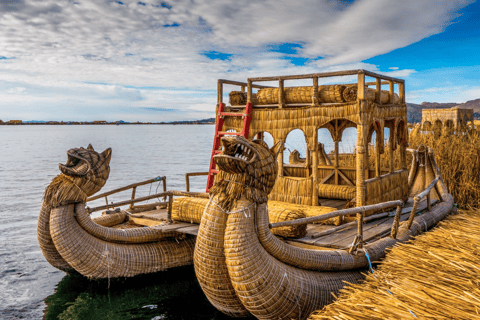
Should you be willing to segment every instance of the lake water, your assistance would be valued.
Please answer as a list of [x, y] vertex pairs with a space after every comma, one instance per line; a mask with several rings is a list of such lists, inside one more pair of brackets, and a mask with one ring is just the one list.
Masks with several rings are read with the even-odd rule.
[[[102, 191], [106, 191], [132, 183], [160, 176], [167, 176], [167, 188], [171, 190], [185, 190], [184, 173], [206, 171], [209, 165], [214, 129], [214, 125], [147, 125], [93, 126], [0, 126], [0, 319], [7, 319], [58, 319], [228, 319], [208, 303], [196, 280], [193, 265], [131, 279], [116, 279], [111, 281], [109, 289], [107, 281], [91, 281], [79, 276], [69, 276], [51, 266], [44, 258], [38, 245], [36, 234], [37, 219], [45, 188], [59, 172], [58, 163], [65, 163], [67, 159], [66, 151], [71, 148], [92, 144], [97, 152], [112, 147], [112, 155], [110, 176]], [[304, 139], [302, 134], [294, 133], [292, 138], [287, 138], [286, 148], [296, 148], [304, 152]], [[352, 151], [355, 144], [355, 131], [345, 133], [341, 152]], [[191, 191], [205, 191], [206, 177], [191, 177]], [[155, 184], [137, 189], [137, 196], [147, 195], [163, 188]], [[322, 133], [320, 140], [325, 142], [327, 153], [334, 147], [330, 137]], [[123, 200], [131, 195], [127, 192], [121, 195], [109, 197], [109, 201]]]

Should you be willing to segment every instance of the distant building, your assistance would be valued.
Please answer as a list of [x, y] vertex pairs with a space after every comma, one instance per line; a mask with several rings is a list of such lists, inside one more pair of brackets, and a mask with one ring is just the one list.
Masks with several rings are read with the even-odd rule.
[[21, 124], [24, 122], [21, 120], [11, 120], [7, 123], [17, 125], [17, 124]]
[[473, 124], [473, 109], [469, 109], [459, 108], [459, 106], [448, 109], [422, 109], [422, 121], [421, 126], [424, 131], [429, 131], [438, 128], [438, 129], [447, 128], [452, 129], [456, 131], [462, 131], [466, 129], [469, 123]]
[[107, 121], [102, 121], [104, 120], [100, 121], [93, 121], [93, 124], [107, 124]]

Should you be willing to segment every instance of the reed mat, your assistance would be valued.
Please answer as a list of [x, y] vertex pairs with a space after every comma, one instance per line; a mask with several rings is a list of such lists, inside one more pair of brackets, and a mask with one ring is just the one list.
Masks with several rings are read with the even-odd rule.
[[330, 319], [475, 319], [480, 319], [480, 245], [480, 209], [471, 209], [449, 217], [433, 230], [424, 234], [409, 242], [395, 247], [388, 253], [385, 259], [373, 273], [369, 273], [363, 283], [349, 286], [341, 290], [339, 298], [333, 303], [320, 310], [315, 311], [310, 315], [309, 320]]

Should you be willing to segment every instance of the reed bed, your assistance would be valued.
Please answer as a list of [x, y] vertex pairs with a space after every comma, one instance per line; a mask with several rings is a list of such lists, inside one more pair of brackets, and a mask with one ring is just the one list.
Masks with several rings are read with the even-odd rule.
[[419, 236], [408, 243], [394, 247], [374, 273], [368, 273], [364, 283], [351, 285], [341, 290], [339, 297], [334, 303], [312, 313], [309, 320], [333, 319], [480, 319], [480, 255], [480, 209], [471, 209], [454, 216], [450, 216], [432, 231]]
[[[473, 130], [466, 133], [454, 134], [448, 134], [444, 133], [440, 135], [433, 133], [420, 133], [413, 129], [409, 136], [409, 148], [416, 148], [421, 145], [425, 145], [432, 148], [444, 182], [455, 200], [459, 208], [466, 209], [470, 207], [480, 208], [480, 132]], [[346, 166], [355, 167], [356, 160], [355, 153], [340, 158], [340, 166]], [[381, 156], [380, 160], [382, 171], [389, 167], [390, 161], [390, 151], [387, 146], [384, 153]], [[368, 164], [370, 169], [375, 168], [375, 151], [373, 146], [370, 146]], [[394, 151], [394, 169], [400, 169], [400, 157], [398, 149]], [[411, 165], [411, 155], [407, 152], [407, 165], [409, 170]]]
[[455, 200], [459, 208], [465, 208], [473, 207], [480, 208], [480, 133], [476, 131], [471, 131], [464, 134], [444, 134], [436, 138], [434, 133], [415, 134], [410, 134], [409, 141], [410, 146], [414, 148], [422, 144], [432, 147], [434, 152], [436, 161], [441, 173], [445, 184]]

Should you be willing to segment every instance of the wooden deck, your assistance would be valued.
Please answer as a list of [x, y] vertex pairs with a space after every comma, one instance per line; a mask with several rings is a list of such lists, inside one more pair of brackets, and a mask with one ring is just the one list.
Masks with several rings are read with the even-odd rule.
[[[356, 221], [339, 226], [315, 224], [307, 225], [307, 236], [297, 239], [287, 239], [287, 243], [294, 244], [310, 245], [312, 249], [319, 248], [346, 249], [351, 245], [357, 233], [357, 228]], [[193, 223], [179, 222], [167, 223], [167, 212], [165, 208], [159, 209], [130, 215], [130, 220], [136, 224], [147, 226], [167, 232], [172, 231], [196, 236], [200, 225]], [[385, 214], [386, 216], [366, 222], [363, 229], [363, 237], [365, 242], [371, 242], [390, 234], [395, 212], [394, 208]], [[319, 199], [323, 205], [342, 209], [347, 201], [343, 200], [323, 199]], [[405, 205], [403, 209], [400, 221], [407, 221], [412, 208], [413, 202], [411, 198]], [[418, 213], [427, 208], [427, 204], [425, 200], [419, 203]], [[316, 236], [334, 228], [341, 229], [326, 235]], [[438, 201], [433, 201], [433, 205]]]

